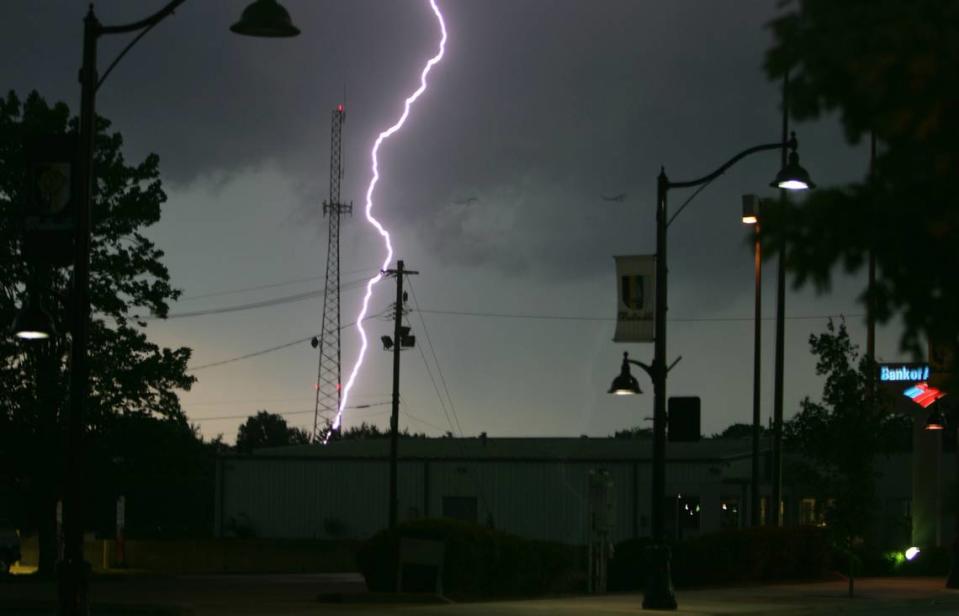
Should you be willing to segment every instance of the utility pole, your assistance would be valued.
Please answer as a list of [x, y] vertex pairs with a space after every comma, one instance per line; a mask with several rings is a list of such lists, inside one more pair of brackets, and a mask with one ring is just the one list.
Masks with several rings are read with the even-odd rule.
[[[777, 295], [774, 381], [772, 498], [771, 503], [772, 524], [778, 527], [783, 525], [782, 506], [783, 479], [782, 475], [783, 457], [783, 417], [784, 395], [784, 341], [785, 319], [785, 274], [786, 246], [785, 235], [781, 232], [777, 268]], [[789, 77], [788, 73], [784, 76], [782, 102], [782, 139], [784, 144], [782, 148], [782, 166], [786, 166], [788, 159], [788, 149], [785, 144], [788, 138], [788, 89]], [[780, 188], [780, 208], [785, 209], [787, 203], [786, 190]]]
[[[760, 515], [760, 440], [761, 418], [761, 357], [762, 303], [761, 299], [762, 281], [761, 221], [758, 216], [754, 228], [754, 367], [753, 390], [753, 412], [751, 436], [751, 447], [752, 451], [751, 462], [750, 517], [751, 526], [755, 528], [763, 524]], [[758, 207], [759, 201], [757, 197], [756, 202]]]
[[[869, 252], [868, 271], [867, 304], [867, 356], [869, 363], [869, 393], [871, 403], [874, 394], [873, 390], [875, 377], [873, 366], [875, 365], [875, 304], [876, 258], [874, 246], [870, 246]], [[869, 172], [870, 180], [874, 180], [875, 176], [876, 144], [876, 138], [875, 131], [872, 131], [870, 137], [870, 157]], [[872, 233], [871, 238], [876, 237]]]
[[396, 299], [394, 315], [394, 335], [392, 340], [393, 364], [393, 379], [390, 448], [389, 509], [389, 528], [395, 528], [398, 520], [398, 497], [397, 482], [398, 460], [398, 442], [400, 386], [400, 353], [403, 347], [412, 347], [415, 339], [409, 335], [409, 328], [404, 328], [402, 323], [404, 300], [403, 281], [404, 275], [415, 275], [419, 272], [404, 269], [404, 260], [398, 260], [396, 269], [387, 270], [385, 274], [395, 276], [397, 282], [396, 291]]

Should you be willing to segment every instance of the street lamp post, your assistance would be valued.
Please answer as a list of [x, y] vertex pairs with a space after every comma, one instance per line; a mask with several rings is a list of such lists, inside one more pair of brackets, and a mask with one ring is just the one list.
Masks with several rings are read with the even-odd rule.
[[762, 280], [760, 201], [755, 195], [743, 195], [742, 223], [752, 225], [754, 230], [754, 364], [751, 445], [751, 481], [750, 504], [750, 526], [755, 527], [760, 526], [760, 441], [761, 419], [761, 299]]
[[678, 182], [670, 181], [663, 168], [657, 178], [656, 285], [653, 363], [648, 365], [624, 357], [621, 373], [613, 382], [610, 393], [619, 394], [634, 394], [639, 392], [638, 384], [629, 373], [629, 364], [637, 365], [644, 369], [652, 379], [654, 388], [653, 447], [651, 494], [651, 522], [652, 544], [650, 551], [650, 573], [644, 593], [643, 609], [675, 610], [677, 606], [671, 580], [669, 548], [665, 545], [663, 504], [665, 496], [666, 388], [666, 377], [670, 368], [666, 364], [667, 260], [667, 226], [681, 212], [682, 207], [672, 218], [668, 217], [667, 198], [669, 189], [703, 186], [714, 180], [743, 158], [759, 152], [779, 150], [787, 146], [791, 152], [789, 162], [781, 168], [773, 183], [781, 188], [792, 190], [802, 190], [813, 186], [808, 174], [799, 164], [796, 138], [793, 134], [788, 141], [758, 145], [740, 152], [711, 173], [695, 180]]
[[[95, 101], [97, 89], [119, 61], [144, 34], [175, 11], [186, 0], [173, 0], [158, 11], [142, 20], [122, 25], [104, 26], [97, 19], [92, 4], [84, 20], [82, 63], [79, 76], [81, 87], [77, 167], [78, 177], [74, 246], [73, 297], [71, 317], [70, 411], [68, 421], [64, 508], [64, 559], [59, 565], [59, 602], [61, 614], [86, 614], [89, 566], [83, 559], [81, 503], [82, 495], [82, 442], [85, 405], [89, 394], [88, 340], [91, 225], [96, 127]], [[257, 0], [245, 9], [240, 20], [230, 28], [234, 32], [253, 36], [282, 37], [294, 36], [300, 32], [292, 25], [288, 12], [273, 0]], [[140, 32], [111, 64], [100, 79], [97, 72], [97, 44], [100, 37], [107, 35]]]
[[[955, 454], [957, 463], [957, 481], [959, 481], [959, 408], [952, 406], [947, 407], [944, 413], [943, 408], [943, 401], [935, 402], [927, 418], [924, 430], [929, 431], [944, 431], [947, 426], [946, 416], [948, 415], [956, 430], [956, 438], [957, 446]], [[954, 514], [955, 534], [951, 548], [952, 553], [950, 570], [948, 574], [945, 586], [951, 589], [959, 589], [959, 505]]]

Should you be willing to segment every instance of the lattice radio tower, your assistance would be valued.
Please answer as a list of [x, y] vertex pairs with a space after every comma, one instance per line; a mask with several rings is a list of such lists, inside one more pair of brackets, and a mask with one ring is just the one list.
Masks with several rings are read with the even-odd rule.
[[324, 427], [320, 422], [321, 416], [329, 420], [338, 411], [341, 398], [340, 298], [340, 271], [339, 244], [340, 214], [352, 214], [352, 203], [344, 204], [340, 202], [340, 186], [343, 175], [343, 167], [341, 155], [342, 145], [342, 129], [345, 118], [344, 104], [340, 104], [332, 111], [330, 163], [330, 187], [329, 200], [323, 203], [323, 213], [329, 217], [329, 227], [324, 302], [321, 331], [319, 337], [313, 339], [314, 347], [318, 347], [319, 353], [313, 432], [314, 442], [319, 438]]

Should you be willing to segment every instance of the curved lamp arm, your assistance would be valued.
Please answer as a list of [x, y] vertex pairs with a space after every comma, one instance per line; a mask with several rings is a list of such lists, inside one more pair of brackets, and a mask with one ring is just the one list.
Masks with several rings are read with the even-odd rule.
[[652, 379], [653, 377], [653, 367], [641, 361], [630, 359], [626, 357], [623, 359], [628, 363], [639, 367], [645, 371]]
[[[97, 81], [96, 88], [98, 89], [116, 66], [132, 47], [156, 25], [169, 16], [173, 14], [176, 8], [187, 0], [171, 0], [168, 4], [153, 14], [141, 20], [127, 24], [112, 26], [103, 26], [97, 23], [93, 31], [96, 37], [109, 34], [118, 34], [139, 31], [139, 33], [115, 58]], [[92, 6], [88, 16], [92, 16]]]
[[171, 0], [168, 4], [153, 14], [145, 18], [138, 21], [126, 24], [111, 26], [99, 26], [97, 29], [97, 35], [125, 33], [141, 30], [155, 25], [173, 13], [177, 7], [187, 0]]
[[[653, 376], [653, 367], [650, 365], [640, 361], [631, 359], [630, 360], [628, 356], [624, 358], [627, 363], [637, 366], [644, 370], [652, 379]], [[665, 368], [667, 372], [671, 371], [679, 362], [682, 358], [682, 356], [678, 356], [670, 365]]]
[[779, 149], [786, 146], [795, 151], [798, 145], [794, 134], [786, 143], [771, 143], [754, 146], [739, 153], [710, 174], [694, 180], [689, 181], [675, 182], [667, 180], [664, 189], [679, 188], [699, 187], [676, 211], [667, 221], [666, 226], [670, 226], [673, 222], [691, 201], [714, 180], [740, 160], [755, 153]]
[[740, 160], [748, 156], [759, 152], [780, 149], [785, 145], [791, 149], [795, 149], [797, 144], [794, 136], [789, 141], [757, 145], [742, 151], [730, 159], [710, 174], [694, 180], [677, 182], [667, 181], [667, 188], [685, 188], [697, 186], [710, 182], [722, 174]]

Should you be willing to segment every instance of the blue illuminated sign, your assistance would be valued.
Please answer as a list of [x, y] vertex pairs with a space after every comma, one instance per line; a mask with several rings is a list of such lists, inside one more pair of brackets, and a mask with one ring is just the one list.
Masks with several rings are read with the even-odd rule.
[[913, 364], [909, 365], [900, 365], [896, 366], [884, 365], [880, 366], [880, 381], [885, 382], [913, 382], [915, 383], [928, 381], [930, 376], [930, 369], [929, 365], [922, 365]]

